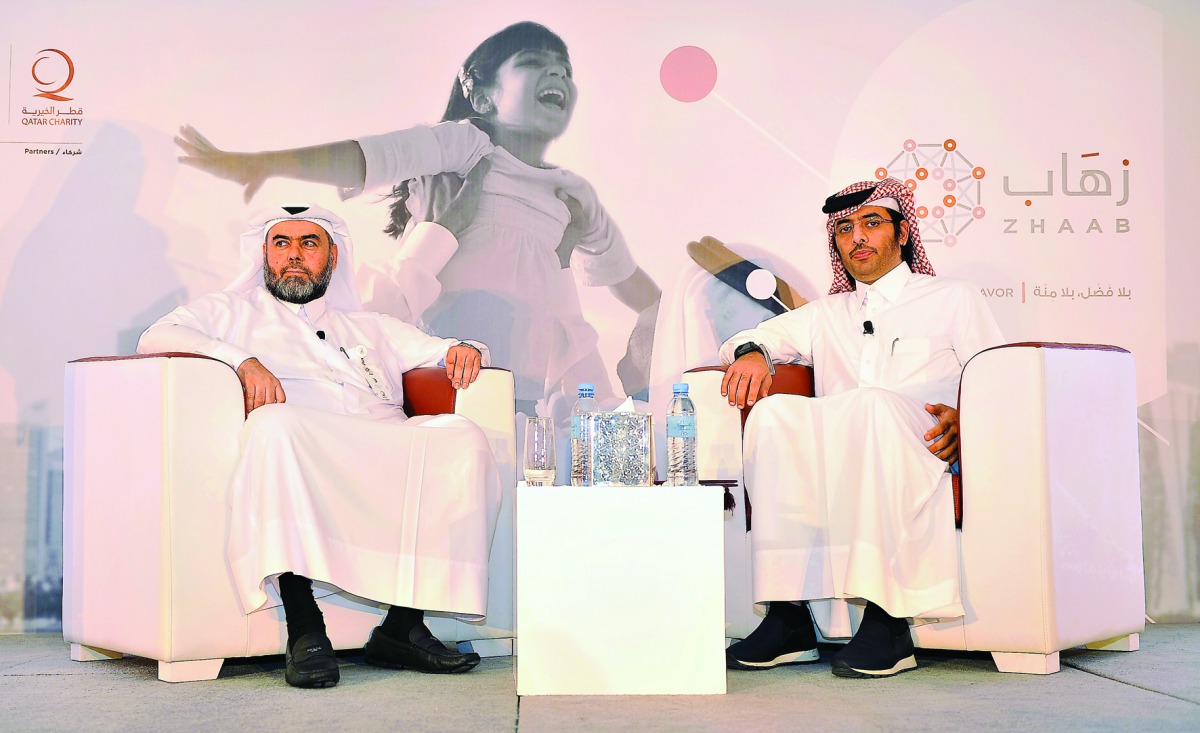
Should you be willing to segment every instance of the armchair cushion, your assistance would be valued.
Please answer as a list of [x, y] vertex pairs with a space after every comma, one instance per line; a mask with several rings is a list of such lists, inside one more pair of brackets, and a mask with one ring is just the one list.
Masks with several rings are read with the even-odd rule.
[[457, 393], [442, 367], [424, 367], [410, 370], [403, 375], [404, 412], [409, 416], [454, 413]]

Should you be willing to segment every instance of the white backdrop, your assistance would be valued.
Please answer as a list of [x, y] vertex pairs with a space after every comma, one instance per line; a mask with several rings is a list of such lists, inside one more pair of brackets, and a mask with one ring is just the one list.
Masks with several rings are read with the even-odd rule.
[[[179, 165], [171, 136], [186, 122], [226, 149], [255, 150], [301, 146], [437, 121], [458, 67], [479, 41], [513, 21], [535, 19], [559, 33], [569, 46], [581, 97], [570, 127], [547, 157], [592, 182], [640, 264], [664, 290], [659, 343], [674, 343], [682, 329], [680, 283], [697, 278], [685, 244], [708, 234], [770, 263], [808, 298], [824, 292], [830, 282], [820, 203], [830, 192], [882, 170], [914, 181], [929, 255], [938, 271], [978, 282], [1010, 339], [1100, 341], [1126, 346], [1135, 352], [1145, 419], [1169, 397], [1166, 297], [1200, 257], [1169, 250], [1167, 210], [1186, 217], [1194, 197], [1164, 183], [1197, 148], [1177, 99], [1164, 93], [1164, 54], [1170, 88], [1195, 90], [1195, 55], [1181, 39], [1200, 26], [1188, 5], [1111, 0], [1092, 2], [743, 2], [429, 2], [211, 2], [171, 7], [149, 2], [55, 0], [0, 8], [0, 45], [7, 80], [0, 136], [0, 595], [17, 593], [27, 629], [52, 612], [59, 536], [54, 535], [62, 411], [62, 364], [73, 357], [129, 351], [141, 329], [174, 305], [225, 284], [235, 272], [237, 237], [251, 213], [271, 203], [310, 201], [342, 211], [355, 235], [360, 262], [384, 258], [395, 244], [382, 233], [386, 206], [370, 197], [340, 203], [333, 189], [276, 178], [247, 205], [235, 185]], [[682, 103], [666, 93], [659, 73], [664, 57], [680, 46], [699, 46], [716, 62], [716, 86], [698, 102]], [[634, 317], [603, 288], [579, 288], [610, 372], [622, 354]], [[1164, 511], [1196, 511], [1186, 446], [1195, 415], [1171, 408], [1185, 445], [1153, 443], [1171, 466], [1184, 461], [1181, 477], [1161, 479]], [[1195, 538], [1181, 528], [1164, 551], [1164, 586], [1185, 583], [1195, 573]], [[698, 359], [696, 349], [660, 349], [655, 358], [653, 402], [677, 372]], [[1169, 614], [1197, 612], [1194, 590], [1161, 598]], [[72, 61], [75, 75], [57, 100], [33, 96], [66, 78], [65, 57], [44, 50], [57, 49]], [[1170, 342], [1195, 343], [1198, 330], [1188, 321]], [[737, 319], [709, 318], [714, 340]], [[716, 285], [706, 297], [719, 301], [732, 297]], [[737, 318], [758, 317], [744, 302]], [[28, 124], [51, 118], [78, 123]]]

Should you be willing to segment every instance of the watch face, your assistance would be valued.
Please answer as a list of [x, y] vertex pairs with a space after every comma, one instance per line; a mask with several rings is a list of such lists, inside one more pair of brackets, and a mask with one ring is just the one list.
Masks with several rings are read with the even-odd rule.
[[748, 342], [741, 345], [735, 350], [735, 358], [738, 358], [752, 352], [757, 352], [761, 350], [758, 345], [752, 342]]

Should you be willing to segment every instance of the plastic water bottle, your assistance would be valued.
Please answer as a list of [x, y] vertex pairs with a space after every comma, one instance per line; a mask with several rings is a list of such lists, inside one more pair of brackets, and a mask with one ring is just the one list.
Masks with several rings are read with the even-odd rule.
[[578, 387], [578, 397], [572, 411], [571, 426], [571, 486], [587, 486], [592, 485], [589, 478], [590, 458], [590, 448], [583, 419], [584, 414], [597, 411], [598, 407], [595, 398], [595, 388], [593, 383], [581, 383]]
[[696, 420], [694, 404], [688, 395], [688, 384], [676, 382], [673, 386], [673, 396], [667, 414], [667, 435], [668, 469], [666, 485], [673, 486], [698, 485], [697, 459], [696, 454]]

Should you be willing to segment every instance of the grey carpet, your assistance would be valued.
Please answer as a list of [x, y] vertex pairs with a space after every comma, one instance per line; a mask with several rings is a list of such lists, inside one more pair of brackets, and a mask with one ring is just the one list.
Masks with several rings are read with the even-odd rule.
[[229, 661], [216, 681], [178, 684], [159, 683], [156, 663], [136, 658], [87, 663], [71, 662], [62, 638], [38, 635], [0, 636], [0, 729], [7, 731], [341, 730], [382, 731], [714, 731], [836, 730], [843, 731], [1019, 731], [1023, 730], [1116, 731], [1200, 730], [1200, 624], [1151, 626], [1142, 637], [1142, 649], [1134, 653], [1075, 651], [1062, 653], [1063, 671], [1049, 677], [999, 674], [986, 654], [918, 653], [919, 670], [878, 682], [832, 678], [827, 659], [813, 665], [729, 674], [725, 696], [516, 697], [511, 658], [486, 659], [479, 668], [465, 675], [435, 676], [375, 669], [353, 654], [342, 656], [342, 683], [329, 690], [295, 690], [284, 685], [281, 657]]

